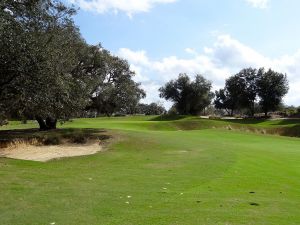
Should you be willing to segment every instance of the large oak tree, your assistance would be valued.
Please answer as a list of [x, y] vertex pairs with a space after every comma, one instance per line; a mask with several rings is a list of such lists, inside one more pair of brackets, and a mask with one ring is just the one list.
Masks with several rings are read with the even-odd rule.
[[96, 110], [98, 113], [103, 114], [110, 116], [114, 113], [118, 113], [131, 114], [135, 113], [136, 108], [140, 100], [146, 96], [146, 94], [139, 84], [133, 80], [135, 73], [131, 70], [129, 65], [127, 61], [116, 56], [111, 55], [108, 51], [104, 50], [98, 51], [98, 56], [95, 60], [99, 65], [99, 73], [96, 74], [95, 88], [92, 93], [91, 97], [92, 103], [86, 108], [91, 110]]
[[8, 113], [11, 111], [17, 112], [23, 116], [30, 116], [36, 118], [40, 125], [40, 129], [48, 129], [55, 128], [57, 119], [62, 119], [70, 116], [83, 107], [90, 91], [87, 80], [90, 80], [89, 74], [84, 74], [72, 73], [73, 69], [78, 63], [80, 59], [78, 53], [87, 47], [72, 19], [75, 10], [64, 5], [60, 1], [50, 0], [22, 1], [6, 0], [1, 3], [0, 26], [0, 49], [1, 53], [0, 62], [0, 88], [1, 108], [4, 113]]
[[195, 79], [196, 80], [192, 81], [187, 74], [180, 74], [176, 80], [172, 80], [159, 89], [160, 95], [161, 98], [165, 98], [167, 100], [171, 100], [179, 113], [184, 115], [189, 114], [195, 115], [199, 113], [205, 109], [211, 102], [214, 96], [214, 95], [211, 91], [212, 86], [210, 81], [206, 80], [202, 75], [196, 75]]
[[257, 87], [256, 83], [259, 75], [262, 71], [255, 69], [251, 68], [247, 68], [242, 70], [238, 73], [228, 78], [225, 83], [225, 88], [215, 92], [216, 98], [214, 102], [217, 109], [224, 109], [230, 113], [230, 115], [233, 115], [235, 109], [246, 109], [249, 115], [253, 116], [255, 112], [255, 101], [257, 97]]
[[225, 87], [216, 92], [216, 97], [214, 101], [216, 109], [223, 109], [230, 113], [232, 116], [235, 110], [242, 110], [246, 109], [250, 116], [254, 116], [255, 111], [255, 107], [258, 102], [267, 117], [268, 112], [276, 110], [282, 101], [282, 98], [287, 94], [288, 90], [288, 85], [287, 76], [281, 73], [276, 72], [271, 69], [265, 72], [264, 68], [256, 69], [248, 68], [242, 70], [237, 74], [230, 77], [226, 80]]
[[100, 46], [91, 46], [85, 43], [73, 21], [74, 9], [65, 5], [59, 0], [2, 0], [0, 6], [0, 115], [16, 115], [26, 118], [35, 118], [38, 122], [41, 129], [51, 129], [56, 128], [57, 120], [79, 115], [89, 105], [93, 102], [101, 105], [108, 114], [116, 110], [127, 108], [127, 112], [132, 110], [145, 95], [139, 84], [132, 80], [133, 73], [129, 68], [127, 61], [114, 56]]
[[289, 87], [287, 77], [285, 74], [279, 73], [270, 69], [267, 71], [262, 71], [261, 75], [257, 81], [257, 91], [259, 98], [259, 103], [262, 108], [262, 109], [266, 117], [268, 114], [268, 112], [276, 110], [280, 105], [282, 102], [282, 98], [288, 93]]

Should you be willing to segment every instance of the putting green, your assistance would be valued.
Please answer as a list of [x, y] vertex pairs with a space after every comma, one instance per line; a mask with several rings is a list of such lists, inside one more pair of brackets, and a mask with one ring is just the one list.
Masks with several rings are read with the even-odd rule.
[[[200, 120], [199, 130], [183, 130], [191, 127], [191, 119], [184, 119], [176, 121], [156, 121], [149, 117], [133, 117], [135, 118], [93, 119], [80, 119], [62, 126], [68, 128], [102, 128], [111, 129], [115, 136], [115, 140], [107, 151], [90, 156], [70, 158], [44, 163], [5, 159], [0, 159], [0, 225], [34, 224], [77, 225], [81, 224], [98, 225], [162, 225], [233, 224], [237, 225], [244, 224], [300, 224], [300, 163], [300, 139], [294, 138], [246, 133], [221, 129], [209, 129], [208, 122]], [[249, 124], [255, 126], [280, 126], [270, 122], [262, 122], [266, 124]], [[210, 121], [214, 126], [226, 122]], [[27, 127], [36, 125], [30, 123]]]

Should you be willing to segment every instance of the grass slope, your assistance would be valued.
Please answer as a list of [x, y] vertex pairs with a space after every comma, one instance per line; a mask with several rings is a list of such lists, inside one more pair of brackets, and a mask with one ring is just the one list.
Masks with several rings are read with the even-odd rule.
[[[108, 151], [91, 156], [72, 158], [43, 163], [5, 159], [0, 159], [0, 225], [42, 224], [71, 225], [87, 224], [92, 225], [163, 225], [228, 224], [235, 225], [244, 224], [300, 224], [300, 216], [298, 212], [300, 207], [300, 168], [299, 164], [300, 152], [300, 139], [247, 133], [218, 129], [207, 129], [227, 121], [212, 121], [208, 124], [200, 119], [202, 130], [190, 130], [191, 122], [196, 118], [183, 118], [179, 120], [159, 121], [152, 117], [134, 117], [136, 118], [92, 119], [80, 119], [62, 126], [66, 128], [110, 128], [117, 138]], [[273, 124], [268, 121], [260, 126], [283, 126], [280, 124]], [[249, 126], [259, 126], [252, 122]]]
[[[162, 130], [166, 131], [185, 130], [195, 130], [213, 128], [222, 128], [238, 130], [257, 133], [272, 134], [285, 136], [300, 137], [300, 119], [276, 120], [259, 120], [255, 119], [233, 120], [220, 120], [200, 119], [199, 117], [183, 116], [160, 117], [160, 116], [135, 116], [131, 117], [122, 117], [83, 119], [75, 119], [74, 122], [70, 122], [60, 125], [60, 128], [99, 128], [99, 127], [111, 129], [136, 130]], [[37, 128], [38, 126], [37, 121], [30, 121], [26, 124], [22, 124], [18, 121], [11, 121], [9, 125], [0, 127], [0, 130], [20, 129], [31, 128]]]

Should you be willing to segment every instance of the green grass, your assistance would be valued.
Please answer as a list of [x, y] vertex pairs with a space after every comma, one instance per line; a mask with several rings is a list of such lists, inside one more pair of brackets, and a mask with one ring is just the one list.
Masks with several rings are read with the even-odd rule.
[[[62, 159], [44, 163], [6, 159], [0, 159], [0, 225], [21, 225], [49, 224], [53, 222], [57, 225], [168, 225], [191, 225], [206, 224], [210, 225], [271, 224], [300, 224], [300, 163], [300, 139], [296, 138], [246, 133], [238, 130], [210, 129], [212, 127], [234, 126], [232, 121], [204, 120], [192, 117], [161, 121], [153, 117], [78, 119], [65, 124], [61, 128], [100, 128], [111, 129], [116, 139], [107, 151], [90, 156]], [[249, 121], [240, 121], [237, 126], [272, 128], [295, 127], [300, 121], [287, 122], [283, 121], [261, 121], [255, 124]], [[5, 128], [25, 128], [17, 123]], [[36, 123], [30, 122], [27, 127], [35, 127]]]
[[[129, 130], [164, 130], [168, 131], [175, 130], [197, 130], [205, 128], [224, 128], [230, 125], [234, 128], [251, 128], [272, 130], [273, 129], [284, 129], [288, 130], [300, 126], [300, 119], [278, 120], [249, 119], [239, 120], [218, 120], [200, 119], [199, 117], [185, 116], [173, 116], [169, 117], [153, 116], [133, 116], [129, 117], [112, 117], [110, 118], [104, 117], [88, 119], [76, 119], [58, 126], [61, 128], [99, 128], [99, 124], [101, 128]], [[37, 121], [28, 121], [27, 124], [23, 124], [19, 121], [11, 121], [9, 125], [0, 127], [1, 130], [37, 128], [38, 126]]]

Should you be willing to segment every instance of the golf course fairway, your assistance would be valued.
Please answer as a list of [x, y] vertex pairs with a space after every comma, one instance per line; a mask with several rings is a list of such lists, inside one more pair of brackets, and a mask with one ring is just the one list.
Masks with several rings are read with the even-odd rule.
[[[296, 138], [262, 134], [217, 128], [219, 123], [223, 122], [211, 121], [213, 129], [206, 124], [210, 121], [198, 120], [199, 129], [184, 129], [194, 124], [189, 120], [165, 121], [151, 120], [151, 117], [128, 117], [124, 118], [77, 119], [64, 124], [59, 128], [95, 128], [108, 130], [113, 137], [106, 150], [93, 155], [53, 160], [47, 163], [0, 158], [0, 225], [7, 225], [166, 225], [238, 225], [242, 224], [253, 225], [279, 225], [300, 224], [300, 139]], [[21, 126], [16, 122], [7, 129], [36, 127], [34, 122]], [[272, 126], [267, 122], [263, 125], [256, 124], [252, 126]]]

